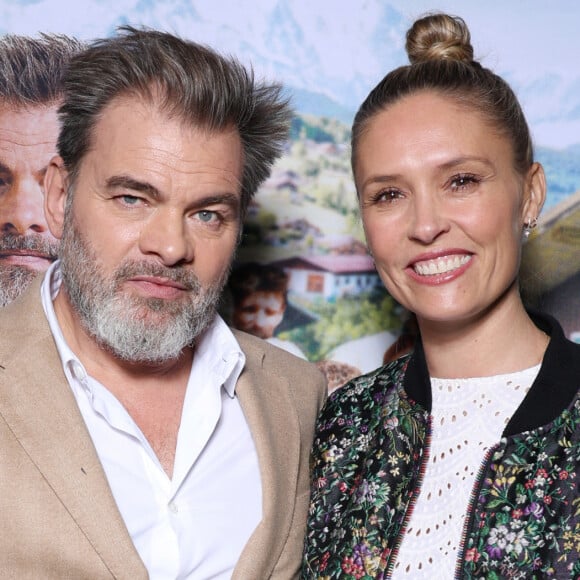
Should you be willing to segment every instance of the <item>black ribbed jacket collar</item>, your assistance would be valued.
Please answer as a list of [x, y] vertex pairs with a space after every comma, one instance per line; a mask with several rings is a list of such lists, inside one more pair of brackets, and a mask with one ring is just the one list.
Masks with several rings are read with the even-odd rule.
[[[523, 401], [514, 414], [503, 432], [503, 436], [509, 436], [534, 429], [547, 424], [556, 418], [571, 405], [580, 389], [580, 345], [573, 343], [566, 338], [560, 325], [554, 318], [546, 314], [530, 313], [533, 321], [540, 329], [550, 336], [550, 341], [546, 350], [539, 373]], [[432, 402], [430, 380], [421, 341], [418, 340], [408, 365], [404, 379], [404, 389], [410, 397], [430, 411]]]

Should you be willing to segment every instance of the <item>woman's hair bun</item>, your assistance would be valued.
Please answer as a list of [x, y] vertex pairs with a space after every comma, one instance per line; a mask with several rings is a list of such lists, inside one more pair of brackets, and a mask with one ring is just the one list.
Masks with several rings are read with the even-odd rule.
[[408, 31], [406, 35], [406, 43], [405, 47], [411, 64], [432, 60], [438, 60], [447, 59], [468, 62], [473, 62], [473, 49], [469, 29], [462, 18], [442, 13], [431, 13], [417, 20]]

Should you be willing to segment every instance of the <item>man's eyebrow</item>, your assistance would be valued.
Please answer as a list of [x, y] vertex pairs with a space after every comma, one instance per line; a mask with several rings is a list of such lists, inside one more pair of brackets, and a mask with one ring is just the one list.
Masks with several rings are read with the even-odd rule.
[[[158, 188], [147, 182], [143, 182], [125, 175], [113, 176], [107, 179], [106, 184], [107, 189], [113, 189], [120, 188], [145, 194], [152, 198], [157, 200], [161, 199], [162, 195]], [[240, 206], [240, 196], [230, 192], [225, 192], [206, 196], [194, 201], [195, 205], [199, 207], [224, 204], [236, 209]]]
[[152, 198], [157, 199], [161, 197], [160, 191], [154, 186], [149, 183], [140, 181], [125, 175], [120, 175], [116, 176], [113, 176], [107, 179], [106, 184], [107, 189], [113, 189], [120, 188], [134, 191], [136, 192], [145, 194]]
[[206, 196], [196, 201], [196, 205], [200, 206], [219, 205], [221, 204], [228, 205], [234, 208], [238, 208], [240, 204], [240, 197], [232, 193], [225, 193], [221, 194], [218, 194]]

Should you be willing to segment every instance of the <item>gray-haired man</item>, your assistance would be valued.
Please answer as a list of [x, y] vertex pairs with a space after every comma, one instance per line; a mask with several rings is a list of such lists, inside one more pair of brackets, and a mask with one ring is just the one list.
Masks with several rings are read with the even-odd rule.
[[59, 256], [43, 280], [1, 313], [0, 361], [0, 508], [5, 525], [0, 534], [0, 576], [20, 578], [203, 578], [290, 579], [298, 575], [309, 494], [308, 463], [315, 418], [325, 396], [323, 376], [311, 365], [252, 336], [232, 332], [215, 312], [239, 240], [242, 217], [251, 197], [268, 174], [287, 137], [290, 112], [278, 86], [258, 83], [242, 65], [209, 49], [165, 33], [127, 28], [115, 37], [98, 41], [73, 59], [66, 76], [57, 153], [47, 170], [45, 211], [51, 232], [61, 240]]

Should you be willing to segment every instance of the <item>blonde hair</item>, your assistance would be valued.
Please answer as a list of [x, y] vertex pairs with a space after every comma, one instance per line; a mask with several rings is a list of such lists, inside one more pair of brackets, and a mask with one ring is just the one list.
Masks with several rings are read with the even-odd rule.
[[406, 34], [406, 50], [411, 64], [394, 69], [387, 74], [369, 94], [356, 114], [352, 130], [352, 167], [356, 177], [356, 159], [359, 140], [374, 116], [404, 97], [422, 91], [434, 91], [451, 99], [463, 106], [479, 113], [501, 134], [507, 137], [512, 144], [515, 168], [521, 175], [525, 174], [533, 162], [533, 148], [529, 127], [517, 98], [508, 83], [475, 60], [469, 29], [462, 18], [442, 13], [431, 13], [415, 21]]

